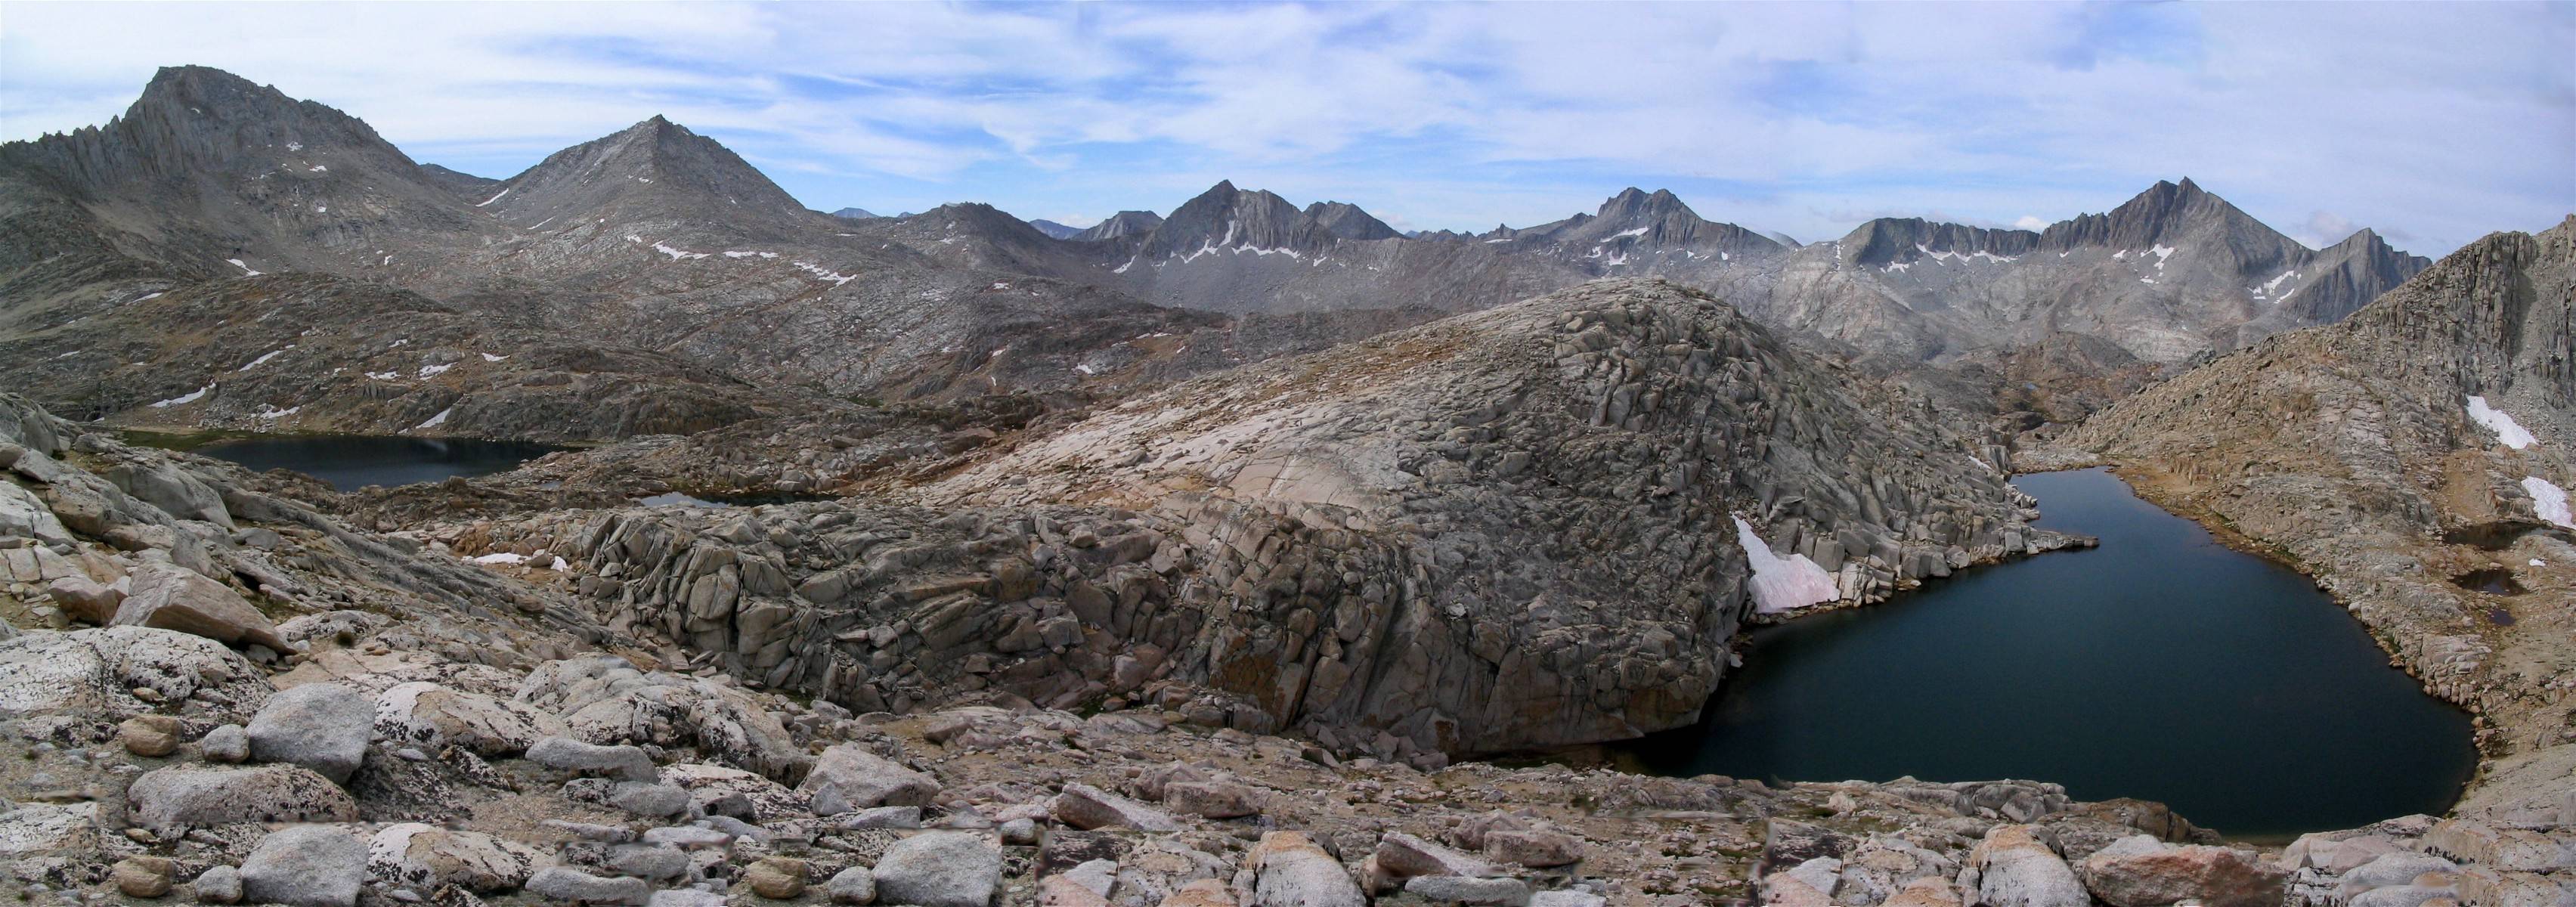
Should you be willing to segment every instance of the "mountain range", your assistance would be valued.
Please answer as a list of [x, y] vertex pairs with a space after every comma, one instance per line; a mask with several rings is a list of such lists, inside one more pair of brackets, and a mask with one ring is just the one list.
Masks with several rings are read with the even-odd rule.
[[[123, 301], [198, 290], [206, 281], [295, 274], [299, 295], [341, 290], [350, 281], [411, 291], [490, 325], [553, 324], [566, 348], [615, 343], [743, 383], [742, 412], [781, 392], [878, 399], [931, 399], [1000, 392], [1109, 394], [1612, 277], [1657, 277], [1705, 290], [1821, 352], [1865, 363], [1876, 373], [1945, 388], [1944, 400], [1972, 409], [2034, 408], [2050, 418], [2074, 418], [2153, 375], [2286, 329], [2334, 321], [2425, 266], [2365, 230], [2329, 249], [2310, 251], [2190, 182], [2160, 183], [2119, 207], [2026, 232], [1903, 219], [1872, 220], [1839, 239], [1799, 245], [1700, 215], [1669, 191], [1621, 190], [1593, 211], [1530, 227], [1407, 236], [1347, 201], [1306, 204], [1223, 182], [1161, 215], [1125, 210], [1086, 230], [1028, 223], [984, 204], [960, 203], [900, 217], [808, 210], [720, 143], [659, 117], [559, 152], [503, 180], [416, 163], [354, 117], [209, 68], [165, 68], [124, 115], [103, 126], [0, 147], [10, 208], [0, 284], [11, 295], [0, 371], [79, 413], [232, 424], [278, 410], [317, 420], [337, 407], [303, 408], [333, 393], [413, 400], [362, 426], [376, 429], [462, 401], [451, 431], [512, 432], [460, 388], [380, 383], [381, 363], [307, 351], [288, 357], [337, 375], [316, 394], [266, 392], [257, 400], [190, 357], [145, 357], [85, 379], [35, 352], [129, 340], [131, 318], [100, 317]], [[187, 407], [135, 408], [212, 387]], [[1136, 338], [1159, 333], [1193, 338], [1151, 349]]]

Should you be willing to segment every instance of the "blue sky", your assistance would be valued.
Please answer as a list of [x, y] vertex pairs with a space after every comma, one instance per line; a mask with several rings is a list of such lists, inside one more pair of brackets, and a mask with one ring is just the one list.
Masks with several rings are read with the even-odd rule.
[[2191, 177], [2292, 236], [2320, 245], [2370, 225], [2411, 251], [2438, 255], [2493, 229], [2543, 229], [2576, 209], [2576, 4], [1427, 4], [352, 4], [104, 4], [0, 2], [0, 138], [17, 139], [103, 122], [125, 107], [160, 64], [209, 64], [361, 116], [417, 159], [495, 177], [657, 113], [724, 141], [811, 207], [918, 210], [951, 200], [988, 201], [1021, 216], [1085, 225], [1121, 208], [1169, 209], [1222, 178], [1305, 201], [1352, 200], [1399, 227], [1479, 229], [1559, 219], [1630, 185], [1672, 188], [1704, 216], [1809, 239], [1835, 237], [1875, 215], [1923, 216], [1989, 225], [2037, 224], [2111, 207], [2160, 178]]

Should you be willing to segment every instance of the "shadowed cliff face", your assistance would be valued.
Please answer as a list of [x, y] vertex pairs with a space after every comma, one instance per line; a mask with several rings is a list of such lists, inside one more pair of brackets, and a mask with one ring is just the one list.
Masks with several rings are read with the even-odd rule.
[[[2495, 764], [2463, 808], [2504, 815], [2560, 794], [2576, 756], [2561, 713], [2530, 698], [2570, 656], [2576, 531], [2553, 506], [2554, 493], [2576, 484], [2576, 378], [2569, 364], [2576, 356], [2576, 218], [2540, 234], [2496, 233], [2445, 258], [2339, 324], [2282, 334], [2141, 392], [2095, 416], [2067, 439], [2136, 471], [2150, 496], [2223, 518], [2236, 530], [2289, 553], [2394, 645], [2403, 662], [2438, 694], [2482, 709], [2490, 723], [2481, 740]], [[2509, 596], [2455, 584], [2449, 577], [2500, 569], [2533, 595]]]

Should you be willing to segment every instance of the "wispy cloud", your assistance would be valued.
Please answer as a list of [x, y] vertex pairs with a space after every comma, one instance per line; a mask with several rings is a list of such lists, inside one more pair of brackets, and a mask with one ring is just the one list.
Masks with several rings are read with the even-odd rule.
[[1080, 5], [862, 4], [182, 4], [162, 6], [9, 2], [0, 23], [0, 137], [18, 139], [105, 121], [163, 64], [211, 64], [354, 113], [418, 157], [496, 176], [658, 112], [729, 143], [812, 206], [896, 210], [974, 198], [1027, 214], [1170, 207], [1220, 177], [1305, 199], [1349, 199], [1406, 226], [1476, 228], [1557, 219], [1629, 184], [1675, 188], [1706, 215], [1807, 237], [1839, 235], [1863, 212], [1932, 214], [1997, 225], [2046, 221], [2112, 206], [2155, 179], [2188, 175], [2308, 243], [2363, 224], [2437, 254], [2493, 229], [2545, 227], [2576, 205], [2576, 4], [1548, 4]]

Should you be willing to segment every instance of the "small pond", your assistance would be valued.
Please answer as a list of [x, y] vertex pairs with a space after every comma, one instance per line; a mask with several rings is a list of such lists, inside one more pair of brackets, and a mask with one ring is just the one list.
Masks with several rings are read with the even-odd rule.
[[1625, 751], [1650, 771], [1676, 775], [1717, 774], [1785, 781], [2037, 779], [2062, 783], [2076, 799], [2138, 798], [2163, 801], [2197, 824], [2235, 836], [2276, 837], [2447, 809], [2475, 768], [2469, 719], [2396, 670], [2359, 624], [2298, 572], [2220, 544], [2198, 525], [2147, 504], [2105, 470], [2023, 475], [2014, 484], [2038, 498], [2043, 527], [2098, 536], [2102, 545], [1966, 571], [1882, 606], [1822, 614], [1751, 632], [1740, 668], [1724, 680], [1698, 725], [1645, 738]]
[[387, 436], [311, 435], [243, 438], [219, 441], [191, 448], [194, 453], [238, 463], [253, 470], [286, 469], [311, 475], [344, 492], [371, 485], [394, 486], [499, 472], [563, 448], [533, 442]]

